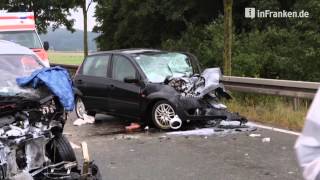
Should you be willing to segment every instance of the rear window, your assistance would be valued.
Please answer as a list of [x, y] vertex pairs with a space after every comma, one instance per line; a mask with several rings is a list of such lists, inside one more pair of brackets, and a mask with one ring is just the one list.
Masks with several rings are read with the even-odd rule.
[[0, 39], [10, 41], [21, 45], [32, 49], [33, 48], [35, 49], [42, 48], [42, 45], [40, 40], [36, 32], [34, 31], [2, 31], [4, 32], [0, 32]]
[[107, 72], [108, 66], [110, 59], [110, 55], [98, 55], [94, 56], [90, 56], [86, 58], [83, 65], [82, 72], [83, 75], [99, 77], [107, 77]]

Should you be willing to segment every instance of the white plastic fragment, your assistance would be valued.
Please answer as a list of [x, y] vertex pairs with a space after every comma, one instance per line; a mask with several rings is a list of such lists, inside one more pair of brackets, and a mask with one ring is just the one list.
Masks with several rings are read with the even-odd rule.
[[94, 123], [95, 119], [95, 117], [87, 115], [88, 114], [84, 114], [83, 116], [85, 121], [89, 123]]
[[179, 129], [182, 125], [182, 120], [177, 116], [179, 115], [175, 115], [173, 119], [171, 119], [169, 123], [171, 128], [171, 129], [175, 129], [175, 130]]
[[272, 140], [271, 139], [270, 137], [265, 137], [267, 138], [263, 138], [262, 141], [264, 143], [268, 143]]
[[87, 115], [88, 114], [85, 114], [83, 115], [84, 119], [80, 119], [80, 118], [74, 121], [73, 124], [73, 125], [78, 126], [80, 126], [84, 124], [93, 124], [95, 120], [95, 117]]
[[261, 134], [251, 134], [248, 136], [253, 137], [261, 137]]

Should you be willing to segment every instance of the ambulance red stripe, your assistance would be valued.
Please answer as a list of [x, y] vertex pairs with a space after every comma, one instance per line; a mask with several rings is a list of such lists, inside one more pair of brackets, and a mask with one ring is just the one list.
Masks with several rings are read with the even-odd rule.
[[0, 30], [2, 30], [7, 29], [5, 30], [9, 29], [7, 30], [11, 29], [9, 30], [16, 29], [35, 29], [35, 25], [11, 25], [13, 26], [3, 25], [5, 26], [0, 25]]

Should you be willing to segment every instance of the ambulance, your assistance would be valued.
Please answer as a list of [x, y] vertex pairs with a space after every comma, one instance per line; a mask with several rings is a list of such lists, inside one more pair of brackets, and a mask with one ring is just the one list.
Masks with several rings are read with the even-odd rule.
[[44, 65], [49, 67], [49, 63], [47, 51], [49, 48], [49, 43], [47, 42], [42, 43], [38, 34], [36, 30], [35, 20], [33, 12], [22, 12], [14, 13], [0, 12], [0, 40], [5, 40], [13, 42], [29, 48], [39, 56], [42, 61]]

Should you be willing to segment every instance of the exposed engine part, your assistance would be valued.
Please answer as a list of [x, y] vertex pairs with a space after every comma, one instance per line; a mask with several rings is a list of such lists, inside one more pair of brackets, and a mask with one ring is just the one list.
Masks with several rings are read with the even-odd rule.
[[181, 128], [182, 124], [182, 120], [177, 116], [179, 115], [175, 115], [175, 117], [174, 118], [170, 120], [169, 125], [170, 123], [170, 128], [173, 129], [177, 129]]
[[[56, 132], [58, 129], [62, 130], [65, 121], [59, 116], [64, 112], [60, 112], [59, 106], [56, 106], [54, 101], [52, 98], [51, 100], [43, 104], [30, 101], [16, 102], [14, 107], [20, 107], [18, 108], [13, 108], [9, 111], [13, 114], [1, 117], [0, 130], [0, 158], [1, 174], [0, 179], [8, 179], [19, 176], [20, 173], [25, 173], [26, 170], [31, 171], [40, 168], [45, 164], [50, 163], [50, 159], [46, 156], [46, 145], [50, 139], [54, 137]], [[28, 176], [27, 174], [22, 176]]]
[[220, 83], [221, 73], [220, 69], [218, 68], [209, 68], [204, 70], [204, 72], [200, 75], [196, 74], [190, 77], [168, 77], [165, 81], [164, 83], [167, 84], [172, 87], [177, 91], [181, 93], [181, 95], [185, 96], [202, 97], [208, 94], [212, 94], [215, 90], [219, 88], [224, 89], [223, 84]]
[[202, 76], [196, 75], [193, 76], [189, 78], [188, 77], [168, 78], [167, 78], [165, 83], [172, 87], [182, 94], [183, 96], [187, 96], [191, 97], [200, 95], [199, 94], [196, 90], [198, 88], [205, 85], [205, 80]]
[[[234, 113], [228, 111], [226, 106], [219, 101], [223, 97], [227, 99], [231, 99], [231, 97], [225, 90], [223, 85], [220, 81], [221, 76], [221, 72], [219, 68], [208, 68], [200, 75], [194, 75], [190, 77], [182, 76], [184, 77], [168, 77], [164, 83], [172, 87], [182, 95], [179, 99], [179, 105], [185, 108], [190, 115], [199, 116], [209, 116], [217, 118], [213, 120], [219, 121], [223, 120], [234, 121], [238, 121], [242, 124], [247, 122], [247, 119], [243, 117], [238, 114]], [[179, 128], [174, 128], [170, 127], [173, 129], [177, 129]]]
[[[10, 113], [0, 117], [0, 180], [9, 179], [42, 179], [80, 179], [81, 175], [81, 171], [77, 169], [77, 164], [74, 152], [69, 143], [62, 135], [62, 132], [65, 121], [63, 108], [58, 104], [57, 104], [55, 99], [50, 98], [45, 102], [40, 103], [33, 101], [15, 101], [13, 105], [8, 109]], [[96, 172], [98, 171], [97, 167], [93, 165], [89, 166], [94, 167]], [[86, 176], [88, 177], [93, 172], [89, 171]]]

